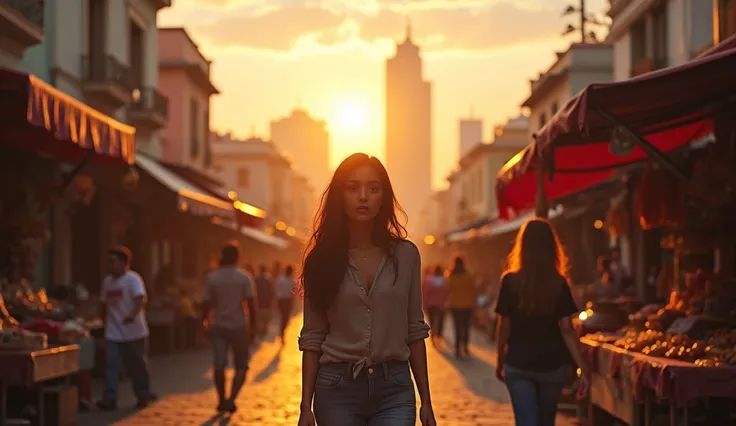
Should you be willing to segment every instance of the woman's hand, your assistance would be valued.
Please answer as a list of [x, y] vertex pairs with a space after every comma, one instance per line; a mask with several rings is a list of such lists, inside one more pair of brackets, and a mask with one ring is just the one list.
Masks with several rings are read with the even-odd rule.
[[436, 422], [432, 406], [430, 405], [422, 405], [419, 413], [420, 421], [422, 426], [436, 426]]
[[590, 386], [589, 381], [586, 375], [581, 375], [578, 379], [576, 395], [576, 399], [581, 400], [586, 398], [588, 394]]
[[300, 413], [300, 415], [297, 426], [316, 426], [316, 423], [314, 415], [312, 411], [310, 410], [305, 410], [303, 409]]
[[495, 371], [495, 375], [498, 380], [503, 383], [505, 383], [504, 368], [503, 364], [498, 363]]

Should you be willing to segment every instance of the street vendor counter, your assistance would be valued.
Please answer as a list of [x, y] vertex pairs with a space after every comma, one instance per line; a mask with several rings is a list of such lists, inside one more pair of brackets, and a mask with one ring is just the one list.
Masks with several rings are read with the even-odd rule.
[[599, 425], [596, 421], [596, 409], [604, 411], [630, 426], [644, 425], [649, 426], [652, 420], [652, 404], [664, 401], [669, 407], [670, 424], [688, 426], [690, 421], [688, 410], [692, 403], [704, 398], [736, 398], [736, 367], [727, 366], [713, 367], [700, 367], [688, 362], [646, 355], [625, 350], [608, 343], [604, 343], [584, 337], [580, 339], [587, 354], [592, 373], [590, 393], [590, 424]]
[[[68, 345], [33, 351], [13, 350], [0, 350], [0, 426], [5, 426], [8, 421], [8, 387], [22, 387], [28, 389], [32, 389], [37, 396], [37, 416], [39, 425], [46, 425], [45, 412], [46, 403], [45, 399], [46, 391], [41, 384], [54, 379], [69, 378], [79, 372], [79, 345]], [[72, 424], [69, 417], [74, 417], [74, 424], [76, 424], [76, 414], [77, 408], [76, 393], [64, 393], [67, 400], [71, 397], [71, 401], [57, 401], [57, 406], [62, 410], [67, 411], [65, 424]], [[66, 408], [71, 407], [71, 412]]]

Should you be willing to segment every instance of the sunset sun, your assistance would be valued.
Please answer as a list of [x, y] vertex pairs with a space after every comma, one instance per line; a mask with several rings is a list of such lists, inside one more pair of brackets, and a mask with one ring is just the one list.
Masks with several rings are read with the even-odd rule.
[[336, 112], [336, 121], [335, 125], [343, 132], [355, 132], [364, 130], [367, 124], [367, 112], [366, 107], [358, 103], [347, 103], [339, 106]]

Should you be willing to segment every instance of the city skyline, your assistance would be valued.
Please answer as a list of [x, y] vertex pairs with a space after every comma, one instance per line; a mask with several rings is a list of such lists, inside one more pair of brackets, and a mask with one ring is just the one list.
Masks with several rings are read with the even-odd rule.
[[[569, 2], [561, 0], [528, 0], [516, 2], [485, 0], [403, 2], [398, 0], [361, 2], [329, 0], [314, 6], [291, 2], [271, 2], [266, 9], [262, 0], [230, 0], [208, 1], [178, 0], [171, 8], [160, 12], [160, 26], [185, 26], [209, 58], [213, 59], [213, 79], [223, 93], [213, 100], [213, 128], [245, 138], [253, 133], [268, 135], [269, 120], [287, 115], [295, 108], [303, 108], [316, 118], [327, 121], [331, 142], [331, 167], [352, 152], [362, 151], [385, 160], [384, 61], [394, 53], [394, 43], [402, 40], [407, 16], [411, 17], [416, 43], [422, 48], [426, 79], [433, 82], [432, 175], [434, 188], [446, 187], [445, 178], [458, 160], [457, 121], [471, 111], [491, 127], [519, 114], [519, 106], [529, 89], [528, 80], [535, 77], [554, 61], [556, 51], [563, 50], [574, 38], [561, 37], [561, 31], [573, 20], [562, 17], [561, 12]], [[590, 0], [587, 8], [593, 12], [602, 11], [606, 0]], [[513, 25], [523, 20], [526, 25]]]

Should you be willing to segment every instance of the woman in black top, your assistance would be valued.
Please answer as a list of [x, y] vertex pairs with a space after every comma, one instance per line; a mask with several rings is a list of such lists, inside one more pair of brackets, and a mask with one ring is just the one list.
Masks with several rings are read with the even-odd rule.
[[526, 222], [518, 233], [514, 248], [509, 256], [507, 270], [503, 277], [496, 310], [498, 316], [496, 376], [505, 382], [510, 395], [517, 426], [554, 426], [557, 407], [565, 381], [570, 356], [582, 370], [582, 377], [578, 391], [580, 395], [587, 392], [588, 369], [581, 354], [578, 338], [572, 324], [572, 316], [578, 312], [566, 278], [566, 256], [550, 223], [543, 219], [535, 218]]

